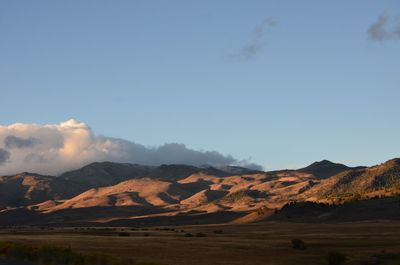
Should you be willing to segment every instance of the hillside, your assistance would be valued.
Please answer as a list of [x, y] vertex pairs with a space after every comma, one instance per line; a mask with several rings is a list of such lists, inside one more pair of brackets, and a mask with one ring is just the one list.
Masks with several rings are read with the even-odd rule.
[[[315, 218], [324, 214], [334, 206], [316, 206], [312, 203], [326, 203], [337, 205], [350, 202], [378, 197], [393, 197], [400, 193], [400, 159], [393, 159], [382, 164], [367, 168], [362, 167], [352, 168], [325, 160], [314, 163], [307, 167], [297, 170], [287, 170], [268, 172], [263, 172], [234, 167], [196, 167], [185, 165], [162, 165], [157, 167], [106, 162], [91, 164], [74, 171], [67, 172], [57, 177], [27, 173], [0, 177], [0, 225], [20, 223], [31, 224], [81, 224], [108, 223], [117, 225], [158, 224], [171, 224], [175, 222], [188, 224], [225, 222], [238, 223], [261, 221], [267, 218], [277, 218], [274, 213], [280, 209], [306, 217]], [[366, 200], [365, 205], [374, 204], [375, 200]], [[337, 221], [341, 215], [332, 213]], [[375, 218], [380, 215], [375, 213], [368, 216]], [[386, 210], [378, 210], [388, 216]], [[342, 212], [335, 209], [335, 213]]]
[[69, 182], [62, 179], [51, 177], [53, 176], [44, 176], [32, 173], [23, 173], [11, 176], [4, 176], [0, 177], [0, 210], [5, 208], [12, 207], [26, 206], [36, 204], [45, 201], [70, 197], [80, 191], [79, 187]]
[[347, 222], [373, 220], [400, 220], [400, 201], [398, 197], [389, 197], [385, 198], [379, 198], [353, 201], [343, 204], [334, 205], [312, 202], [303, 202], [290, 204], [286, 205], [274, 215], [269, 216], [267, 220], [274, 221], [308, 222], [312, 222], [316, 223], [323, 222]]
[[357, 169], [343, 172], [336, 175], [330, 178], [323, 180], [317, 185], [308, 191], [302, 194], [301, 198], [308, 200], [335, 203], [341, 203], [357, 199], [361, 199], [375, 197], [393, 196], [399, 194], [400, 190], [400, 159], [392, 159], [382, 164], [368, 168]]

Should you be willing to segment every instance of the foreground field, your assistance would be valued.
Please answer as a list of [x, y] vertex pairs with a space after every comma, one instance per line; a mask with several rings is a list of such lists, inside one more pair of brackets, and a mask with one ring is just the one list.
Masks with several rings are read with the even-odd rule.
[[[299, 265], [328, 264], [326, 258], [328, 253], [333, 251], [342, 253], [348, 257], [346, 264], [365, 265], [369, 264], [396, 265], [400, 264], [400, 222], [368, 222], [364, 223], [322, 224], [265, 223], [231, 226], [169, 227], [145, 229], [117, 228], [92, 229], [88, 228], [48, 229], [3, 229], [0, 234], [0, 242], [8, 241], [38, 245], [70, 246], [74, 250], [84, 253], [103, 253], [135, 261], [169, 265], [201, 265], [240, 264], [253, 265], [270, 264], [285, 265], [294, 264]], [[306, 250], [292, 249], [291, 240], [298, 238], [305, 242]]]

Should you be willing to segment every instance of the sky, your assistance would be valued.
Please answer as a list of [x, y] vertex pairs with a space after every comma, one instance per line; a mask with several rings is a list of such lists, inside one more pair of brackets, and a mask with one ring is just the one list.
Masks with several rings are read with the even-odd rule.
[[[35, 147], [49, 140], [37, 131], [41, 128], [64, 128], [67, 123], [90, 138], [85, 142], [99, 152], [98, 144], [114, 138], [157, 153], [163, 147], [179, 146], [179, 162], [185, 162], [186, 151], [195, 152], [191, 158], [202, 157], [200, 162], [214, 164], [207, 157], [207, 151], [217, 151], [218, 163], [257, 164], [268, 170], [300, 167], [325, 158], [350, 165], [374, 165], [399, 156], [400, 112], [400, 2], [396, 0], [312, 1], [189, 1], [113, 1], [109, 0], [55, 1], [16, 1], [0, 1], [0, 86], [1, 96], [0, 127], [0, 162], [10, 170], [15, 166], [26, 164], [27, 156], [45, 151], [48, 158], [55, 147], [65, 148], [55, 141], [45, 149], [27, 149], [34, 147], [15, 144], [33, 140]], [[130, 162], [136, 149], [129, 150], [126, 157], [94, 155], [83, 161], [107, 159]], [[24, 132], [14, 131], [16, 122], [26, 127]], [[152, 159], [149, 163], [170, 162], [167, 155], [162, 160]], [[10, 165], [20, 152], [25, 158], [20, 157], [19, 164]], [[15, 141], [8, 148], [6, 139]], [[31, 161], [41, 162], [45, 155]], [[82, 156], [81, 149], [74, 157]]]

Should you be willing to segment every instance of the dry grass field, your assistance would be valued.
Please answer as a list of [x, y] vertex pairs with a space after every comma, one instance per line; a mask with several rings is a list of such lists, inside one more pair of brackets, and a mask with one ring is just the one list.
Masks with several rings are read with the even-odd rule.
[[[400, 265], [400, 222], [383, 222], [374, 222], [331, 224], [263, 223], [229, 226], [205, 226], [145, 228], [73, 228], [3, 229], [0, 233], [0, 241], [9, 241], [27, 244], [42, 245], [68, 246], [77, 251], [84, 253], [105, 253], [122, 258], [150, 264], [179, 265], [219, 265], [223, 264], [264, 265], [270, 264], [283, 265], [299, 265], [328, 264], [326, 257], [328, 253], [334, 251], [344, 253], [347, 257], [346, 264], [363, 265]], [[291, 243], [293, 238], [298, 238], [304, 241], [307, 248], [303, 250], [293, 249]]]

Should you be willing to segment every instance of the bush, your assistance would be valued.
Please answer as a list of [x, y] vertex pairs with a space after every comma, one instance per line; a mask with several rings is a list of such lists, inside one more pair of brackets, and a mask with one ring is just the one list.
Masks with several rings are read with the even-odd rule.
[[189, 233], [185, 233], [184, 236], [187, 237], [193, 237], [193, 234]]
[[117, 234], [119, 235], [117, 236], [124, 237], [129, 237], [130, 235], [130, 233], [126, 232], [121, 232]]
[[347, 257], [343, 253], [337, 252], [329, 252], [327, 257], [328, 265], [342, 265], [346, 263]]
[[223, 230], [220, 229], [212, 231], [216, 234], [222, 234], [223, 232]]
[[199, 232], [198, 233], [197, 232], [195, 236], [198, 237], [206, 237], [207, 235], [205, 233]]
[[307, 249], [307, 247], [304, 241], [300, 239], [293, 239], [291, 240], [292, 248], [294, 249], [303, 250]]

